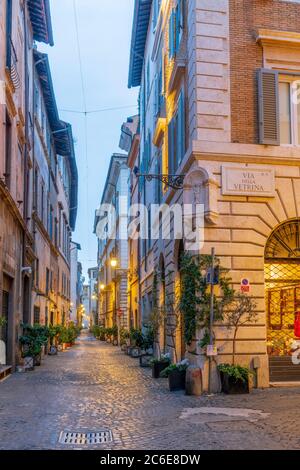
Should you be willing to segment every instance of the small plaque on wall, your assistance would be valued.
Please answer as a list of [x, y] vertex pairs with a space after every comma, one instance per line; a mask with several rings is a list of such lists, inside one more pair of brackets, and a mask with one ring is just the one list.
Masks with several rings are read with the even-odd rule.
[[274, 169], [262, 167], [247, 167], [243, 165], [239, 166], [222, 166], [222, 195], [238, 195], [262, 197], [275, 197], [275, 174]]

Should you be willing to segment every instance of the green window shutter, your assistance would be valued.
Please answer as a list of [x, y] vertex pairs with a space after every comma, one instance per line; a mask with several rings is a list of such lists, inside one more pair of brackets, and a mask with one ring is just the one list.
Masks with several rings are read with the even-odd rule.
[[[157, 186], [156, 201], [159, 205], [161, 202], [161, 196], [160, 198], [161, 192], [161, 188], [162, 184], [160, 180], [157, 180]], [[158, 175], [162, 174], [161, 173], [161, 152], [159, 152], [156, 164], [157, 164], [156, 173]]]
[[155, 115], [156, 117], [159, 113], [160, 96], [159, 95], [159, 74], [157, 74], [155, 78]]
[[175, 50], [176, 54], [179, 51], [183, 35], [184, 25], [184, 0], [178, 0], [178, 3], [176, 8], [176, 12], [175, 17], [176, 15], [175, 22], [176, 27], [175, 38]]
[[157, 21], [157, 14], [158, 14], [157, 12], [158, 4], [157, 0], [154, 0], [153, 3], [153, 29], [155, 29]]
[[175, 56], [175, 10], [173, 9], [170, 16], [169, 25], [169, 57], [172, 58]]
[[168, 173], [173, 175], [174, 171], [174, 160], [175, 154], [174, 156], [175, 151], [174, 140], [174, 117], [170, 122], [168, 128]]
[[150, 95], [150, 64], [149, 59], [147, 63], [147, 68], [146, 73], [147, 77], [146, 77], [147, 79], [146, 81], [147, 85], [146, 87], [147, 91], [146, 89], [147, 103]]
[[163, 72], [162, 65], [159, 72], [158, 83], [158, 91], [159, 105], [159, 109], [158, 107], [159, 112], [161, 111], [163, 103]]
[[147, 168], [147, 173], [149, 172], [151, 161], [152, 152], [151, 151], [151, 134], [152, 133], [148, 132], [147, 145], [147, 164], [146, 162]]
[[[144, 177], [140, 177], [139, 180], [138, 185], [139, 183], [139, 191], [141, 194], [142, 189], [144, 186], [145, 179]], [[144, 153], [141, 159], [140, 172], [142, 174], [144, 174]]]
[[280, 145], [280, 134], [279, 111], [279, 89], [278, 72], [273, 70], [265, 69], [260, 69], [258, 72], [258, 99], [259, 121], [259, 144]]
[[184, 93], [185, 92], [181, 91], [178, 102], [178, 119], [177, 140], [177, 166], [179, 166], [184, 156], [185, 152], [185, 106]]
[[180, 5], [180, 1], [179, 1], [175, 11], [175, 52], [177, 53], [179, 49], [180, 45], [180, 41], [181, 25], [181, 20]]
[[[162, 183], [158, 178], [155, 182], [155, 202], [156, 204], [160, 204], [161, 203], [161, 199]], [[160, 149], [157, 153], [155, 163], [155, 173], [156, 175], [160, 175], [161, 173], [161, 163], [162, 153]]]
[[[157, 174], [162, 174], [162, 149], [160, 149], [158, 157], [158, 167]], [[162, 182], [160, 181], [158, 181], [158, 203], [161, 204], [163, 194], [162, 187]]]

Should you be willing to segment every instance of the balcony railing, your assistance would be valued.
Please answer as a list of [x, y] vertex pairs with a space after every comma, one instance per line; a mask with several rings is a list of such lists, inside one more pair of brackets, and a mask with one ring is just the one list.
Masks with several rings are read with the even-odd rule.
[[15, 48], [13, 43], [11, 37], [8, 38], [7, 57], [7, 68], [9, 71], [11, 80], [15, 89], [16, 89], [20, 88], [21, 84], [21, 80], [18, 71], [18, 60]]

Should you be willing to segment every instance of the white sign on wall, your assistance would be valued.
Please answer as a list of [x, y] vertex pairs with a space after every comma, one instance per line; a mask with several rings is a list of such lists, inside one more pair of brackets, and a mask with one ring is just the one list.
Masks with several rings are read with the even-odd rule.
[[275, 196], [275, 173], [273, 168], [257, 167], [253, 168], [242, 165], [238, 166], [222, 166], [222, 195], [239, 195], [250, 196], [273, 197]]
[[5, 341], [0, 340], [0, 366], [6, 364], [6, 346], [4, 342]]

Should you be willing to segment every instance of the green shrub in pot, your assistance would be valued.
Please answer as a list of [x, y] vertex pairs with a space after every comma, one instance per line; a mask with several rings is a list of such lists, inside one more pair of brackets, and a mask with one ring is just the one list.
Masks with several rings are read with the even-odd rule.
[[239, 365], [225, 364], [218, 364], [218, 370], [220, 374], [222, 386], [222, 391], [227, 394], [240, 394], [249, 393], [249, 379], [255, 373], [248, 368]]
[[189, 361], [185, 359], [185, 360], [182, 361], [176, 364], [171, 364], [161, 372], [160, 377], [163, 377], [168, 378], [169, 382], [169, 387], [170, 391], [185, 390], [186, 371], [189, 365]]

